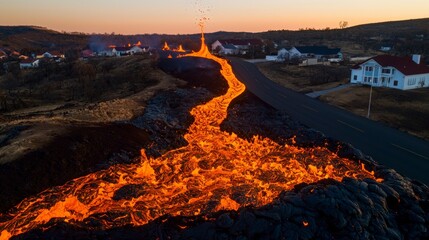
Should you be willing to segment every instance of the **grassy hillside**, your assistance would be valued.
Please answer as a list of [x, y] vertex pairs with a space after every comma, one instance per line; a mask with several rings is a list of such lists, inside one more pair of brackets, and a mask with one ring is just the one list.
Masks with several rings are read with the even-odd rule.
[[[325, 29], [321, 30], [309, 29], [295, 31], [285, 30], [270, 31], [257, 33], [239, 32], [218, 32], [206, 34], [207, 43], [211, 43], [217, 39], [238, 38], [259, 38], [273, 41], [280, 43], [287, 39], [286, 44], [293, 45], [318, 44], [329, 44], [329, 41], [347, 41], [360, 44], [366, 48], [376, 48], [381, 44], [387, 44], [394, 45], [400, 53], [418, 52], [424, 54], [429, 54], [429, 18], [419, 19], [376, 23], [360, 25], [342, 29]], [[198, 50], [200, 34], [175, 35], [153, 34], [127, 35], [103, 34], [90, 35], [75, 33], [62, 33], [40, 27], [28, 26], [0, 26], [0, 47], [8, 47], [19, 50], [24, 48], [35, 49], [64, 49], [77, 48], [81, 49], [89, 46], [114, 44], [118, 45], [140, 41], [145, 45], [154, 47], [158, 47], [165, 41], [174, 44], [183, 44], [186, 49]]]
[[429, 35], [429, 18], [424, 18], [422, 19], [417, 19], [397, 21], [393, 21], [377, 23], [368, 24], [360, 25], [348, 28], [346, 31], [356, 31], [361, 33], [365, 33], [367, 35], [389, 35], [398, 36], [403, 35], [401, 36], [415, 35], [419, 34]]
[[88, 42], [89, 36], [81, 34], [70, 34], [62, 33], [51, 30], [45, 28], [30, 26], [0, 26], [0, 47], [6, 47], [19, 50], [27, 48], [28, 49], [50, 49], [54, 48], [56, 49], [63, 50], [73, 48], [81, 48], [85, 46]]

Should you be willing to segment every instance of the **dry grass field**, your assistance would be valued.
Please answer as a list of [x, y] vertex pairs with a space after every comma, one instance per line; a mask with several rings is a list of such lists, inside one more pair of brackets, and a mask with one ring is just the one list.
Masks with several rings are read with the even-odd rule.
[[[373, 120], [383, 122], [390, 126], [420, 137], [429, 140], [429, 88], [404, 91], [385, 88], [373, 88], [372, 102], [370, 118]], [[259, 69], [269, 78], [285, 87], [292, 89], [298, 92], [305, 93], [332, 88], [349, 82], [349, 66], [313, 66], [303, 67], [267, 62], [258, 64]], [[367, 86], [352, 86], [352, 87], [327, 94], [320, 97], [320, 100], [352, 112], [358, 115], [366, 117], [367, 115], [370, 88]], [[328, 82], [314, 80], [314, 78], [323, 78], [328, 80]]]
[[292, 89], [297, 92], [306, 93], [328, 89], [335, 87], [348, 82], [349, 80], [349, 66], [340, 66], [336, 65], [330, 66], [325, 66], [319, 65], [302, 67], [295, 65], [289, 65], [282, 63], [266, 62], [256, 64], [260, 71], [267, 77], [285, 87]]
[[[373, 88], [372, 102], [370, 116], [371, 119], [385, 123], [393, 127], [428, 140], [429, 140], [429, 88], [404, 91], [385, 88]], [[320, 100], [347, 110], [361, 116], [367, 116], [370, 88], [367, 86], [354, 86], [349, 88], [327, 94], [320, 97]]]

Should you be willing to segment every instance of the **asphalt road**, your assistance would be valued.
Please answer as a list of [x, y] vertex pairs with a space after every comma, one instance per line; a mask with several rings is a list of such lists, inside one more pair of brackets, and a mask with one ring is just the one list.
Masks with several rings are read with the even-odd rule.
[[248, 90], [264, 101], [277, 109], [285, 111], [294, 119], [309, 127], [324, 133], [327, 136], [349, 143], [371, 157], [379, 163], [393, 169], [409, 178], [418, 180], [429, 186], [429, 142], [363, 117], [358, 116], [341, 109], [311, 98], [303, 94], [298, 93], [283, 87], [265, 77], [257, 68], [254, 64], [237, 59], [231, 59], [233, 70], [238, 79], [244, 83]]

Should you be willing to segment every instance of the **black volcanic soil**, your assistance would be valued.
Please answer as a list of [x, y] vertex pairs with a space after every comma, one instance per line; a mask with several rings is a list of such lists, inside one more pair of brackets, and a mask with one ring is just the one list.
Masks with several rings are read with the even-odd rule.
[[[129, 163], [136, 161], [136, 157], [139, 156], [141, 147], [149, 142], [149, 133], [130, 124], [102, 124], [104, 125], [84, 126], [67, 126], [60, 136], [54, 137], [52, 141], [44, 147], [30, 152], [24, 156], [17, 160], [0, 165], [0, 211], [4, 212], [18, 203], [24, 198], [38, 193], [50, 187], [64, 184], [70, 180], [98, 170], [104, 169], [113, 164], [120, 163]], [[56, 126], [43, 125], [45, 126], [33, 126], [33, 128], [55, 128]]]
[[[312, 184], [299, 184], [293, 190], [282, 192], [273, 203], [259, 208], [245, 207], [235, 211], [222, 211], [194, 217], [178, 217], [164, 216], [141, 227], [126, 226], [107, 230], [97, 229], [95, 220], [90, 217], [81, 225], [72, 225], [57, 219], [47, 223], [43, 231], [39, 229], [20, 235], [15, 239], [241, 239], [420, 239], [428, 239], [429, 207], [429, 188], [422, 184], [405, 178], [394, 171], [378, 165], [358, 150], [349, 145], [326, 137], [319, 132], [306, 128], [288, 117], [285, 113], [279, 112], [264, 103], [249, 92], [245, 92], [230, 105], [227, 118], [220, 127], [226, 131], [234, 132], [242, 137], [249, 138], [256, 134], [269, 137], [280, 143], [291, 143], [291, 137], [295, 136], [298, 146], [326, 146], [340, 155], [363, 162], [375, 170], [376, 176], [385, 179], [382, 184], [371, 179], [359, 180], [345, 178], [341, 183], [328, 179]], [[219, 79], [203, 83], [211, 86], [209, 90], [198, 85], [201, 79], [195, 79], [194, 85], [188, 88], [173, 90], [159, 94], [150, 100], [144, 114], [130, 122], [142, 130], [141, 137], [147, 140], [142, 143], [150, 154], [155, 156], [168, 150], [186, 144], [182, 137], [192, 120], [189, 111], [193, 106], [200, 104], [221, 93], [225, 88], [216, 83]], [[182, 69], [181, 62], [165, 61], [164, 70], [184, 78], [195, 74], [192, 69]], [[97, 146], [88, 141], [88, 147]], [[50, 172], [56, 168], [46, 168]], [[132, 130], [136, 128], [125, 124]], [[127, 134], [136, 134], [133, 130]]]
[[[148, 156], [159, 156], [164, 152], [187, 144], [183, 137], [194, 118], [188, 113], [194, 106], [198, 105], [226, 92], [227, 86], [219, 72], [220, 66], [214, 62], [199, 58], [187, 58], [180, 61], [174, 59], [160, 60], [159, 67], [167, 72], [187, 81], [185, 88], [159, 92], [148, 102], [143, 115], [128, 122], [97, 124], [74, 124], [70, 123], [62, 125], [45, 123], [23, 125], [12, 127], [0, 128], [0, 147], [5, 147], [10, 154], [18, 149], [26, 153], [17, 159], [8, 162], [8, 155], [0, 155], [0, 213], [4, 213], [25, 198], [38, 193], [50, 187], [61, 185], [75, 178], [97, 171], [105, 169], [114, 164], [121, 163], [131, 163], [139, 161], [140, 150], [146, 147]], [[40, 141], [44, 140], [34, 147], [30, 147], [34, 141]], [[45, 135], [41, 137], [32, 137], [35, 135]], [[11, 145], [18, 142], [17, 146]]]
[[[380, 166], [351, 146], [325, 137], [321, 133], [304, 127], [284, 114], [268, 106], [250, 93], [246, 92], [230, 105], [228, 117], [222, 125], [223, 129], [234, 132], [248, 139], [253, 135], [271, 129], [267, 134], [278, 142], [290, 143], [290, 137], [295, 136], [298, 145], [326, 146], [339, 151], [339, 155], [348, 156], [372, 166], [376, 172], [376, 176], [384, 179], [383, 184], [371, 179], [358, 180], [346, 178], [341, 182], [328, 179], [311, 184], [301, 183], [292, 190], [282, 192], [273, 203], [257, 208], [249, 206], [241, 208], [237, 211], [222, 211], [194, 217], [179, 217], [164, 216], [140, 227], [126, 226], [105, 230], [87, 227], [91, 224], [96, 224], [96, 220], [89, 217], [87, 221], [76, 226], [55, 219], [46, 225], [46, 232], [39, 229], [22, 235], [15, 239], [48, 239], [52, 238], [81, 239], [223, 239], [389, 239], [428, 239], [429, 205], [429, 187], [403, 177], [393, 170]], [[174, 94], [167, 94], [152, 103], [158, 103], [162, 99], [168, 102], [172, 99], [180, 101]], [[169, 105], [156, 105], [166, 111], [170, 111]], [[194, 91], [185, 91], [189, 97], [196, 95]], [[162, 132], [169, 132], [168, 128], [158, 129]], [[154, 138], [155, 142], [159, 141], [161, 146], [164, 141]]]

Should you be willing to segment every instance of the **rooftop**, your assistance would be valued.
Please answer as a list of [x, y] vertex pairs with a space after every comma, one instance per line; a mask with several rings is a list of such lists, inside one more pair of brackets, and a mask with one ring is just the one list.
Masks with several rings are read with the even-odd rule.
[[353, 69], [357, 69], [358, 68], [363, 64], [371, 60], [375, 61], [383, 67], [393, 67], [405, 75], [412, 75], [429, 73], [429, 67], [423, 64], [418, 64], [411, 59], [413, 58], [409, 56], [405, 57], [386, 55], [381, 55], [374, 57], [367, 60], [359, 64], [354, 66]]

